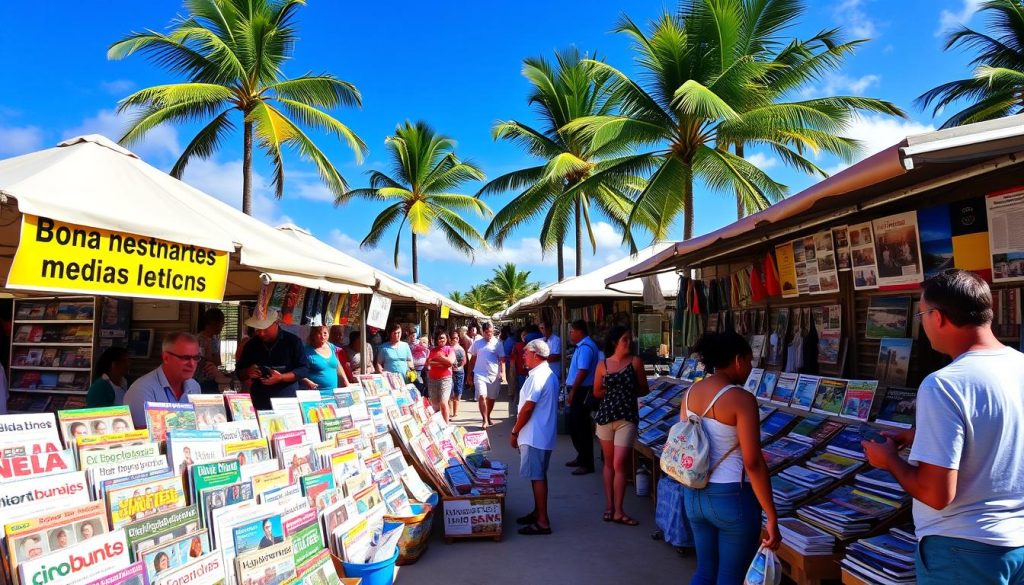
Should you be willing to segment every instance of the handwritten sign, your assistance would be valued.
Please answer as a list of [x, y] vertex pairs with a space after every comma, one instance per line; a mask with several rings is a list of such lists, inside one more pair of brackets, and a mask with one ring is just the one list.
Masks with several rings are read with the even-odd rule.
[[501, 534], [503, 517], [500, 501], [496, 498], [490, 497], [474, 497], [462, 499], [448, 499], [443, 502], [445, 536], [457, 536], [496, 535]]
[[382, 329], [386, 327], [391, 305], [391, 299], [375, 292], [370, 299], [366, 324], [371, 327], [376, 327]]

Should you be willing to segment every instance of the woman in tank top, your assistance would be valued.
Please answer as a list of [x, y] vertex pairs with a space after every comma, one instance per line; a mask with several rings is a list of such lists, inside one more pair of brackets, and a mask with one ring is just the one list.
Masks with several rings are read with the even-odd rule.
[[[692, 385], [684, 400], [681, 417], [704, 414], [702, 423], [710, 443], [709, 464], [714, 468], [704, 489], [686, 488], [684, 492], [685, 507], [694, 535], [698, 560], [697, 571], [690, 584], [740, 585], [760, 543], [776, 549], [781, 542], [768, 470], [760, 446], [760, 424], [757, 400], [741, 386], [751, 371], [752, 351], [746, 340], [732, 331], [723, 333], [706, 333], [693, 348], [712, 374]], [[765, 513], [767, 538], [760, 540], [762, 507]]]

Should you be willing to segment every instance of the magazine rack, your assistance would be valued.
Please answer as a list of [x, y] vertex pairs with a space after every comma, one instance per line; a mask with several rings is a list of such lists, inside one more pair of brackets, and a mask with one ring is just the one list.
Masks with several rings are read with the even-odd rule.
[[872, 585], [872, 583], [862, 579], [843, 567], [841, 573], [841, 580], [844, 585]]
[[[783, 543], [775, 553], [782, 566], [783, 572], [798, 585], [820, 585], [826, 581], [835, 581], [840, 579], [840, 568], [839, 561], [842, 557], [842, 553], [835, 553], [828, 555], [805, 556]], [[762, 538], [766, 535], [763, 531]]]

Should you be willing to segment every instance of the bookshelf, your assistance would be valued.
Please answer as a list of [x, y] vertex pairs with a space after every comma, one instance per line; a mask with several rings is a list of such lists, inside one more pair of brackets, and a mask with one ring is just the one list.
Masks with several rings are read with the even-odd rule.
[[70, 296], [66, 297], [37, 297], [14, 300], [9, 380], [10, 395], [9, 410], [16, 412], [37, 412], [84, 406], [86, 393], [91, 382], [94, 357], [96, 299], [89, 296]]

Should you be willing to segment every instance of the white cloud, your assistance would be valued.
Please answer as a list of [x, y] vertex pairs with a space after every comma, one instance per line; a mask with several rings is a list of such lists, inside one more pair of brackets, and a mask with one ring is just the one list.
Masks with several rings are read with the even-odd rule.
[[[183, 180], [194, 187], [236, 208], [241, 210], [242, 188], [242, 160], [224, 161], [194, 159], [185, 169]], [[258, 172], [252, 172], [252, 213], [254, 217], [272, 226], [287, 223], [296, 223], [291, 217], [282, 214], [278, 200], [274, 197], [270, 181]]]
[[136, 85], [134, 81], [123, 79], [115, 79], [117, 80], [105, 81], [100, 82], [100, 87], [106, 92], [112, 95], [118, 96], [122, 96], [135, 89]]
[[[899, 142], [908, 136], [934, 131], [935, 127], [929, 124], [925, 124], [911, 120], [905, 120], [877, 115], [859, 116], [844, 135], [860, 141], [862, 146], [862, 154], [858, 160], [865, 158]], [[831, 174], [838, 172], [850, 166], [844, 163], [825, 170]]]
[[[311, 176], [311, 180], [301, 181], [294, 181], [286, 180], [285, 188], [286, 192], [286, 196], [314, 201], [334, 203], [335, 199], [335, 195], [319, 179], [318, 175], [305, 173]], [[293, 172], [292, 177], [296, 176]]]
[[819, 85], [806, 87], [801, 93], [804, 98], [824, 96], [847, 95], [862, 95], [870, 88], [879, 84], [881, 80], [881, 76], [874, 74], [869, 74], [858, 77], [853, 77], [836, 73], [827, 73]]
[[860, 39], [864, 38], [868, 39], [877, 38], [878, 34], [878, 27], [863, 9], [865, 0], [842, 0], [833, 10], [834, 17], [841, 24], [844, 31], [856, 38]]
[[[404, 250], [400, 250], [399, 257], [399, 267], [395, 270], [393, 255], [393, 232], [389, 240], [382, 239], [377, 248], [360, 248], [360, 241], [335, 228], [329, 232], [327, 242], [341, 251], [385, 272], [404, 277], [411, 275], [411, 265], [409, 256]], [[403, 233], [403, 244], [408, 248], [408, 233]], [[421, 275], [423, 268], [421, 263]]]
[[[118, 140], [124, 133], [130, 122], [131, 114], [127, 112], [119, 113], [114, 110], [101, 110], [91, 117], [84, 119], [80, 125], [69, 129], [64, 132], [63, 137], [68, 138], [88, 134], [100, 134], [114, 141]], [[175, 158], [180, 155], [183, 149], [179, 142], [177, 129], [169, 124], [163, 124], [150, 130], [142, 141], [132, 145], [130, 149], [144, 159], [151, 156], [162, 159], [170, 156]]]
[[43, 146], [44, 135], [42, 130], [35, 126], [8, 126], [0, 125], [0, 155], [7, 156], [12, 156], [19, 155], [38, 150]]
[[746, 160], [761, 170], [765, 170], [773, 168], [778, 165], [780, 159], [769, 156], [759, 152], [757, 152], [745, 157]]
[[956, 11], [944, 9], [940, 12], [939, 19], [940, 23], [939, 28], [935, 31], [935, 36], [940, 36], [959, 27], [967, 24], [971, 19], [973, 15], [981, 6], [983, 0], [961, 0], [961, 5], [960, 10]]

